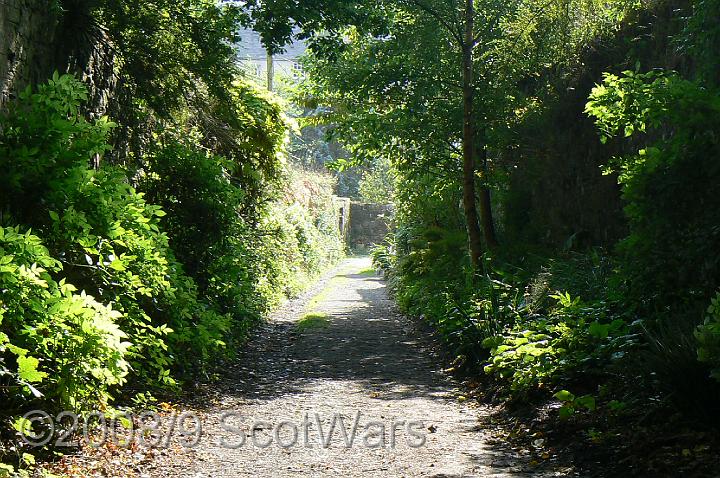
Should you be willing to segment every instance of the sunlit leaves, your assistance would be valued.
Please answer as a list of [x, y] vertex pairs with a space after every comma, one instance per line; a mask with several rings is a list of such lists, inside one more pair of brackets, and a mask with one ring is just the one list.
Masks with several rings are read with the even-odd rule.
[[18, 375], [19, 379], [30, 383], [41, 382], [48, 374], [44, 372], [38, 371], [39, 359], [29, 356], [17, 356], [18, 368]]

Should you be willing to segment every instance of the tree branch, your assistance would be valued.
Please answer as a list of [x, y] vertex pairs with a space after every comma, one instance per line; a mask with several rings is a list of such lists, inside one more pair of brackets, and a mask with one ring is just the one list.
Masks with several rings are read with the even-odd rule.
[[420, 0], [408, 0], [410, 4], [414, 5], [438, 21], [448, 31], [460, 46], [464, 45], [462, 35], [459, 31], [454, 29], [452, 25], [438, 12], [434, 10]]

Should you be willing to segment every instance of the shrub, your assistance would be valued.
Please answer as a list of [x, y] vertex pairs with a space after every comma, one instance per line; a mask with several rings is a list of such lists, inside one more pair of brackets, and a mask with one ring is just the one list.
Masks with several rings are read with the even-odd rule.
[[250, 323], [265, 310], [262, 296], [258, 297], [254, 286], [259, 280], [256, 256], [253, 250], [252, 231], [240, 213], [246, 196], [242, 188], [233, 182], [229, 172], [230, 164], [225, 159], [197, 146], [197, 134], [190, 133], [188, 139], [181, 139], [179, 131], [166, 130], [146, 157], [146, 169], [138, 186], [144, 191], [148, 200], [161, 205], [166, 214], [160, 220], [162, 230], [167, 232], [170, 245], [187, 272], [198, 284], [200, 294], [219, 312], [228, 316], [228, 323], [232, 322], [234, 335], [242, 337]]
[[609, 366], [612, 361], [622, 357], [623, 351], [632, 341], [625, 321], [609, 315], [607, 306], [604, 302], [585, 303], [578, 297], [573, 298], [567, 293], [559, 293], [552, 296], [557, 302], [547, 316], [526, 317], [501, 335], [486, 339], [482, 346], [490, 348], [490, 359], [484, 371], [508, 381], [513, 392], [523, 392], [542, 385], [555, 384], [561, 377], [569, 381], [575, 373], [588, 374]]
[[635, 154], [615, 159], [608, 169], [618, 172], [630, 225], [630, 235], [618, 247], [623, 259], [616, 281], [628, 307], [636, 311], [643, 317], [649, 349], [645, 370], [652, 370], [652, 385], [671, 398], [678, 407], [704, 421], [717, 416], [720, 387], [709, 375], [717, 376], [717, 327], [712, 303], [706, 323], [698, 327], [698, 321], [720, 282], [720, 197], [715, 191], [720, 175], [720, 94], [699, 83], [686, 80], [674, 73], [655, 71], [643, 74], [625, 72], [621, 75], [605, 74], [603, 83], [594, 89], [585, 110], [596, 119], [604, 141], [615, 136], [633, 137], [632, 148], [643, 147]]
[[[271, 203], [255, 205], [250, 218], [245, 210], [248, 192], [243, 188], [243, 181], [233, 177], [232, 172], [236, 165], [195, 145], [197, 138], [190, 134], [188, 139], [180, 139], [177, 131], [168, 130], [147, 158], [147, 170], [139, 184], [149, 200], [161, 205], [168, 214], [161, 219], [162, 229], [168, 232], [170, 243], [189, 273], [199, 284], [201, 293], [220, 311], [231, 315], [234, 320], [234, 329], [241, 333], [254, 320], [287, 295], [294, 295], [316, 274], [338, 260], [343, 252], [331, 195], [332, 186], [308, 173], [292, 172], [286, 199], [277, 199]], [[303, 206], [290, 197], [291, 191], [302, 189], [309, 183], [313, 200]], [[265, 191], [269, 199], [273, 197], [272, 191]]]
[[394, 236], [388, 235], [382, 244], [377, 245], [372, 249], [371, 254], [372, 261], [374, 266], [385, 274], [390, 274], [393, 270], [396, 264], [396, 253], [394, 241]]
[[145, 157], [146, 170], [140, 180], [139, 189], [144, 192], [149, 202], [160, 205], [167, 214], [161, 220], [163, 230], [168, 234], [170, 245], [187, 272], [203, 287], [208, 285], [210, 267], [217, 258], [229, 252], [230, 237], [236, 233], [240, 210], [245, 194], [240, 187], [233, 185], [228, 170], [230, 166], [227, 160], [197, 146], [200, 139], [197, 134], [190, 133], [187, 139], [176, 138], [180, 133], [170, 130], [161, 135], [160, 140]]
[[123, 314], [102, 304], [64, 280], [55, 281], [50, 273], [62, 273], [61, 263], [50, 256], [38, 237], [27, 232], [22, 234], [18, 228], [0, 228], [0, 289], [4, 292], [0, 298], [0, 374], [3, 385], [0, 389], [3, 400], [3, 413], [21, 413], [30, 403], [41, 401], [53, 407], [86, 410], [92, 405], [109, 403], [112, 389], [124, 383], [129, 370], [125, 357], [130, 346], [117, 323]]
[[620, 246], [626, 258], [623, 270], [629, 286], [628, 295], [648, 312], [661, 312], [671, 307], [691, 321], [705, 307], [720, 279], [720, 258], [717, 253], [720, 248], [720, 197], [715, 191], [720, 175], [720, 135], [720, 97], [717, 93], [672, 74], [656, 72], [641, 74], [625, 71], [622, 76], [606, 74], [603, 83], [594, 89], [585, 111], [595, 118], [605, 140], [617, 135], [634, 138], [645, 145], [637, 154], [617, 159], [608, 169], [618, 172], [632, 233]]
[[104, 117], [90, 123], [79, 114], [80, 104], [88, 98], [86, 88], [71, 75], [56, 75], [45, 84], [39, 85], [36, 93], [29, 87], [19, 96], [19, 100], [2, 119], [0, 141], [0, 188], [3, 192], [0, 202], [5, 214], [11, 214], [13, 221], [31, 223], [37, 220], [44, 222], [46, 215], [37, 213], [37, 207], [42, 204], [47, 188], [67, 180], [69, 175], [77, 174], [78, 166], [88, 167], [93, 158], [97, 158], [110, 149], [106, 139], [114, 124]]
[[160, 207], [149, 204], [128, 182], [125, 170], [107, 165], [98, 170], [88, 168], [90, 159], [109, 149], [107, 137], [112, 124], [103, 118], [89, 124], [79, 113], [79, 105], [86, 96], [85, 87], [69, 75], [56, 76], [34, 94], [27, 89], [16, 108], [7, 116], [0, 146], [1, 183], [8, 186], [13, 193], [5, 199], [3, 206], [14, 220], [36, 225], [52, 254], [63, 264], [65, 276], [73, 283], [92, 294], [103, 303], [111, 303], [122, 316], [116, 320], [132, 344], [128, 356], [136, 379], [159, 385], [173, 385], [169, 370], [180, 356], [196, 364], [208, 358], [211, 352], [223, 346], [222, 338], [229, 325], [227, 319], [199, 301], [195, 284], [185, 273], [169, 248], [167, 237], [159, 228], [159, 218], [165, 215]]
[[[337, 218], [331, 202], [325, 203], [323, 208], [307, 209], [297, 203], [288, 204], [280, 202], [271, 206], [261, 228], [268, 233], [259, 249], [267, 258], [264, 262], [263, 276], [267, 278], [268, 284], [285, 296], [294, 296], [303, 289], [308, 282], [341, 258], [344, 251], [337, 224]], [[272, 291], [267, 291], [268, 297], [272, 297]]]
[[[424, 316], [460, 357], [465, 366], [479, 366], [505, 386], [509, 395], [522, 398], [535, 389], [580, 379], [599, 381], [607, 377], [607, 370], [638, 344], [638, 336], [630, 333], [629, 320], [615, 301], [617, 297], [609, 285], [612, 271], [610, 261], [599, 251], [548, 258], [513, 250], [514, 259], [523, 258], [523, 268], [501, 260], [509, 251], [498, 251], [496, 259], [485, 259], [485, 274], [474, 277], [466, 267], [465, 236], [431, 226], [421, 236], [409, 241], [409, 252], [397, 258], [384, 246], [375, 250], [376, 264], [397, 264], [391, 272], [391, 279], [399, 305], [411, 313]], [[560, 286], [571, 292], [557, 292]]]

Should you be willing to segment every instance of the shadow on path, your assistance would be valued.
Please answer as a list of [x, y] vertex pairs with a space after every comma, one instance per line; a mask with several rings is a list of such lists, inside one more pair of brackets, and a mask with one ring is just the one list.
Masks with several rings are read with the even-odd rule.
[[319, 380], [353, 381], [369, 392], [381, 392], [376, 397], [384, 399], [419, 397], [434, 399], [447, 399], [448, 389], [454, 387], [449, 378], [439, 372], [441, 364], [433, 362], [430, 343], [424, 340], [413, 329], [412, 324], [399, 314], [388, 297], [385, 284], [379, 277], [353, 273], [337, 275], [338, 283], [330, 285], [329, 298], [318, 305], [318, 312], [326, 316], [328, 321], [326, 326], [301, 331], [296, 328], [297, 316], [276, 315], [275, 319], [262, 327], [240, 355], [221, 391], [252, 399], [271, 399], [305, 392]]
[[[401, 315], [388, 296], [385, 283], [377, 277], [360, 272], [371, 265], [368, 258], [350, 258], [319, 294], [309, 301], [291, 303], [258, 330], [233, 364], [228, 366], [218, 387], [203, 395], [193, 408], [203, 415], [203, 437], [199, 447], [190, 450], [192, 467], [167, 466], [160, 468], [154, 476], [212, 477], [249, 476], [309, 476], [313, 477], [416, 476], [455, 477], [475, 476], [524, 477], [541, 475], [528, 473], [523, 460], [492, 444], [488, 433], [477, 419], [485, 411], [472, 403], [459, 403], [457, 383], [443, 373], [427, 335], [417, 330], [411, 321]], [[244, 421], [236, 427], [243, 445], [232, 448], [224, 446], [223, 414], [229, 411], [241, 413]], [[312, 438], [301, 445], [281, 446], [282, 440], [292, 439], [292, 428], [309, 416], [315, 416], [317, 421], [309, 428]], [[361, 437], [350, 446], [344, 446], [338, 429], [350, 429], [354, 418], [360, 426]], [[380, 446], [368, 446], [368, 428], [372, 422], [382, 423]], [[296, 322], [308, 312], [321, 314], [325, 318], [311, 327], [299, 329]], [[344, 421], [336, 429], [335, 440], [324, 446], [322, 435], [339, 415]], [[413, 447], [408, 427], [410, 422], [417, 424], [423, 438], [422, 447]], [[265, 447], [247, 445], [257, 432], [263, 434], [270, 445]]]

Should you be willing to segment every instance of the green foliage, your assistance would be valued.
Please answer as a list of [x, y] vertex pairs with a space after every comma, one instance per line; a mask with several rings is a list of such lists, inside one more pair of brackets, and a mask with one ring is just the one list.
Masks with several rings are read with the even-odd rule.
[[[201, 0], [178, 2], [171, 0], [162, 0], [154, 2], [105, 0], [98, 1], [82, 0], [58, 0], [63, 10], [60, 37], [66, 39], [66, 54], [82, 55], [89, 48], [88, 39], [99, 38], [111, 42], [119, 73], [124, 80], [122, 88], [163, 116], [167, 116], [175, 108], [185, 103], [193, 94], [206, 88], [213, 97], [227, 98], [227, 87], [232, 81], [236, 72], [233, 44], [237, 39], [238, 22], [242, 15], [237, 5]], [[124, 111], [125, 116], [133, 111]]]
[[670, 303], [682, 307], [689, 316], [703, 309], [720, 280], [720, 262], [716, 253], [720, 246], [720, 198], [714, 192], [714, 186], [720, 178], [720, 163], [716, 160], [720, 150], [718, 135], [720, 128], [720, 95], [673, 74], [657, 73], [638, 74], [627, 72], [622, 76], [606, 75], [604, 83], [593, 90], [586, 110], [595, 118], [605, 138], [621, 133], [627, 136], [639, 136], [637, 141], [645, 145], [638, 154], [616, 159], [612, 167], [618, 171], [632, 232], [621, 246], [628, 257], [626, 270], [632, 295], [639, 301], [649, 301], [656, 310]]
[[[329, 16], [331, 21], [351, 23], [344, 33], [342, 45], [330, 51], [316, 47], [305, 63], [309, 78], [302, 90], [309, 104], [326, 106], [325, 124], [332, 125], [332, 135], [349, 150], [353, 162], [380, 161], [392, 164], [400, 178], [397, 203], [404, 204], [404, 180], [433, 175], [435, 181], [449, 187], [459, 178], [463, 135], [463, 91], [459, 79], [462, 75], [464, 1], [432, 1], [367, 2], [355, 6], [355, 16]], [[536, 110], [540, 99], [528, 92], [527, 85], [547, 86], [537, 77], [545, 70], [564, 66], [575, 61], [585, 43], [617, 28], [618, 21], [637, 6], [635, 1], [549, 3], [542, 6], [533, 1], [501, 2], [490, 0], [474, 2], [476, 29], [473, 42], [475, 79], [472, 85], [474, 125], [479, 137], [475, 149], [506, 147], [511, 128], [529, 111]], [[496, 161], [480, 161], [479, 154], [477, 160], [483, 183], [493, 186], [502, 174]], [[297, 12], [300, 16], [292, 18], [302, 27], [306, 11]], [[314, 26], [318, 20], [312, 16], [307, 22]], [[336, 8], [342, 11], [346, 2], [341, 2]], [[273, 10], [268, 6], [260, 11]]]
[[0, 463], [0, 477], [7, 478], [13, 477], [15, 469], [14, 466], [7, 464], [3, 463]]
[[[88, 169], [88, 159], [107, 148], [108, 122], [102, 119], [91, 125], [79, 115], [78, 108], [85, 88], [70, 76], [63, 76], [40, 88], [37, 94], [26, 93], [16, 110], [18, 114], [8, 118], [9, 127], [3, 141], [8, 163], [3, 167], [11, 185], [18, 184], [20, 193], [4, 205], [13, 217], [39, 225], [54, 256], [61, 258], [67, 277], [76, 285], [91, 293], [104, 303], [111, 303], [123, 315], [117, 321], [133, 343], [129, 353], [135, 377], [151, 383], [174, 384], [169, 372], [174, 358], [181, 356], [191, 342], [195, 350], [187, 355], [188, 362], [207, 359], [211, 351], [223, 345], [221, 338], [229, 325], [227, 319], [215, 313], [199, 301], [195, 284], [185, 274], [169, 248], [166, 235], [159, 228], [159, 218], [166, 215], [158, 206], [151, 205], [129, 185], [124, 171], [110, 166], [96, 170]], [[41, 170], [43, 175], [31, 176], [32, 186], [23, 179], [26, 170]], [[173, 354], [168, 353], [167, 335], [174, 331], [178, 332], [171, 338], [177, 348]], [[36, 151], [37, 155], [25, 156], [24, 151]], [[32, 196], [23, 195], [23, 191], [32, 191]], [[200, 333], [190, 332], [196, 327]]]
[[[601, 140], [606, 141], [620, 132], [626, 137], [630, 137], [636, 132], [645, 132], [649, 129], [659, 127], [663, 118], [668, 115], [673, 99], [681, 88], [689, 85], [675, 76], [669, 76], [656, 72], [637, 74], [631, 71], [625, 71], [621, 77], [607, 72], [603, 76], [603, 84], [594, 87], [585, 111], [596, 118], [601, 131]], [[633, 176], [633, 162], [627, 161], [620, 164], [623, 169], [620, 178], [623, 182]]]
[[424, 316], [457, 353], [471, 358], [474, 366], [484, 360], [488, 354], [478, 345], [486, 338], [500, 333], [505, 327], [514, 323], [521, 308], [520, 300], [522, 296], [514, 286], [503, 281], [512, 279], [499, 273], [475, 279], [470, 272], [470, 266], [464, 247], [466, 239], [463, 230], [449, 231], [436, 227], [424, 230], [421, 236], [413, 239], [407, 246], [409, 251], [399, 258], [385, 258], [387, 262], [397, 264], [391, 275], [398, 304], [411, 313]]
[[[198, 139], [192, 134], [186, 141], [168, 134], [146, 158], [149, 165], [140, 185], [148, 200], [161, 205], [166, 214], [161, 219], [162, 229], [167, 232], [170, 244], [178, 259], [184, 265], [186, 272], [197, 281], [204, 296], [212, 299], [225, 311], [231, 305], [233, 292], [215, 290], [225, 285], [217, 282], [219, 276], [228, 278], [219, 271], [230, 264], [222, 264], [225, 258], [237, 254], [241, 256], [236, 259], [243, 260], [237, 241], [247, 230], [239, 214], [246, 193], [232, 182], [229, 170], [231, 166], [227, 160], [208, 151], [194, 147], [192, 143]], [[236, 269], [234, 272], [240, 283], [244, 283], [247, 276]]]
[[384, 158], [380, 158], [374, 162], [372, 168], [364, 174], [359, 184], [359, 192], [362, 199], [367, 202], [382, 204], [387, 204], [391, 203], [393, 199], [394, 183], [394, 175], [391, 164]]
[[372, 259], [372, 262], [376, 269], [383, 272], [384, 274], [388, 274], [392, 272], [396, 265], [396, 258], [397, 258], [395, 250], [394, 238], [390, 234], [382, 244], [377, 245], [372, 249], [370, 254]]
[[566, 419], [572, 416], [577, 411], [581, 409], [585, 409], [592, 412], [596, 409], [596, 401], [594, 397], [590, 395], [586, 395], [578, 397], [566, 390], [561, 390], [553, 395], [553, 397], [561, 401], [563, 404], [559, 410], [559, 417], [562, 419]]
[[[168, 233], [170, 244], [187, 272], [198, 283], [200, 294], [216, 309], [233, 319], [233, 336], [239, 339], [253, 322], [288, 293], [295, 293], [301, 287], [306, 273], [311, 270], [313, 274], [339, 257], [339, 246], [330, 247], [326, 240], [337, 240], [337, 229], [316, 226], [303, 210], [294, 211], [280, 200], [285, 184], [284, 152], [288, 123], [278, 101], [245, 81], [237, 80], [230, 89], [231, 103], [212, 103], [211, 111], [198, 113], [209, 123], [198, 127], [191, 124], [167, 126], [158, 133], [157, 142], [149, 148], [139, 186], [149, 200], [162, 206], [169, 213], [161, 219], [162, 229]], [[330, 200], [327, 190], [330, 186], [324, 184], [319, 190], [323, 195], [317, 199], [326, 206]], [[291, 238], [299, 238], [292, 248], [281, 243]]]
[[89, 123], [79, 112], [87, 92], [73, 76], [56, 76], [34, 93], [29, 88], [4, 118], [0, 146], [0, 185], [12, 194], [2, 197], [0, 209], [4, 223], [33, 225], [42, 239], [13, 227], [0, 228], [0, 288], [7, 292], [0, 303], [0, 341], [3, 390], [7, 414], [21, 411], [31, 403], [43, 401], [48, 406], [86, 410], [99, 404], [105, 407], [128, 380], [135, 387], [174, 387], [178, 377], [185, 378], [225, 354], [227, 339], [242, 339], [253, 322], [286, 294], [297, 292], [308, 279], [340, 258], [342, 251], [330, 183], [314, 182], [312, 203], [306, 207], [286, 201], [263, 205], [280, 194], [285, 125], [279, 106], [247, 86], [232, 90], [238, 103], [228, 117], [238, 122], [225, 138], [224, 147], [235, 146], [224, 158], [199, 145], [205, 140], [197, 130], [166, 129], [145, 157], [146, 166], [138, 175], [142, 194], [129, 183], [127, 170], [110, 165], [91, 170], [90, 161], [109, 150], [108, 137], [113, 124], [104, 118]]
[[266, 292], [270, 298], [273, 294], [296, 295], [309, 280], [338, 261], [344, 253], [344, 247], [338, 226], [339, 222], [338, 212], [332, 194], [332, 182], [324, 175], [290, 168], [290, 186], [285, 197], [270, 209], [262, 224], [262, 229], [269, 232], [262, 246], [269, 259], [263, 275], [274, 290]]
[[490, 349], [490, 360], [485, 369], [485, 373], [494, 374], [509, 382], [512, 391], [523, 391], [539, 386], [555, 383], [561, 378], [568, 380], [576, 373], [588, 374], [599, 368], [607, 367], [610, 362], [623, 357], [623, 350], [631, 343], [625, 321], [608, 317], [608, 306], [603, 303], [583, 303], [579, 297], [572, 298], [568, 293], [560, 293], [550, 296], [558, 302], [551, 309], [546, 317], [532, 317], [524, 318], [502, 335], [486, 339], [482, 344]]
[[[467, 266], [463, 250], [464, 235], [460, 233], [453, 240], [453, 233], [440, 229], [430, 229], [409, 244], [409, 251], [399, 257], [386, 257], [391, 252], [385, 247], [377, 250], [376, 264], [397, 264], [389, 270], [398, 303], [410, 313], [424, 316], [437, 330], [458, 355], [465, 357], [465, 366], [481, 368], [505, 387], [507, 394], [514, 397], [526, 397], [535, 390], [577, 381], [600, 380], [607, 376], [607, 371], [637, 347], [638, 335], [629, 333], [628, 318], [610, 298], [614, 297], [609, 284], [611, 269], [598, 251], [587, 257], [575, 254], [553, 259], [526, 258], [523, 269], [497, 259], [485, 261], [486, 274], [474, 278], [469, 272], [457, 273]], [[518, 251], [512, 251], [511, 257], [517, 258]], [[563, 287], [565, 292], [557, 292], [557, 287]]]
[[125, 358], [130, 345], [117, 323], [122, 316], [120, 312], [102, 304], [84, 292], [78, 293], [75, 287], [63, 279], [56, 281], [52, 274], [62, 272], [62, 265], [51, 256], [38, 237], [28, 232], [22, 233], [17, 228], [0, 228], [0, 289], [4, 290], [0, 303], [0, 379], [2, 380], [3, 414], [20, 413], [29, 403], [43, 401], [59, 408], [81, 410], [95, 404], [107, 404], [112, 397], [111, 393], [126, 381], [129, 365]]
[[704, 323], [697, 328], [695, 335], [698, 342], [698, 361], [706, 363], [712, 367], [711, 376], [720, 382], [720, 291], [712, 300], [710, 305], [707, 310], [707, 317]]
[[[285, 151], [288, 135], [288, 129], [293, 125], [283, 112], [284, 105], [276, 97], [245, 80], [237, 79], [226, 87], [229, 97], [226, 101], [209, 101], [209, 111], [191, 110], [191, 114], [197, 114], [202, 120], [203, 144], [216, 154], [228, 160], [224, 165], [232, 181], [241, 187], [245, 194], [242, 209], [246, 216], [251, 217], [255, 207], [272, 197], [277, 192], [284, 169]], [[186, 130], [179, 133], [185, 139], [194, 135]]]
[[37, 215], [34, 209], [42, 199], [47, 187], [66, 181], [78, 165], [88, 166], [94, 155], [100, 156], [110, 149], [106, 139], [114, 124], [104, 117], [90, 123], [79, 114], [79, 107], [87, 97], [87, 89], [70, 75], [60, 77], [56, 74], [47, 83], [39, 86], [34, 93], [29, 86], [20, 96], [20, 101], [11, 107], [11, 112], [2, 118], [3, 130], [0, 139], [0, 160], [3, 164], [0, 174], [0, 187], [5, 193], [2, 198], [2, 208], [13, 215], [15, 220], [29, 222]]
[[696, 66], [696, 75], [700, 81], [709, 86], [714, 87], [720, 86], [720, 60], [715, 53], [720, 40], [720, 26], [717, 21], [720, 15], [720, 2], [716, 0], [704, 0], [691, 3], [691, 12], [686, 18], [685, 28], [677, 40], [680, 51], [684, 54], [688, 54]]

